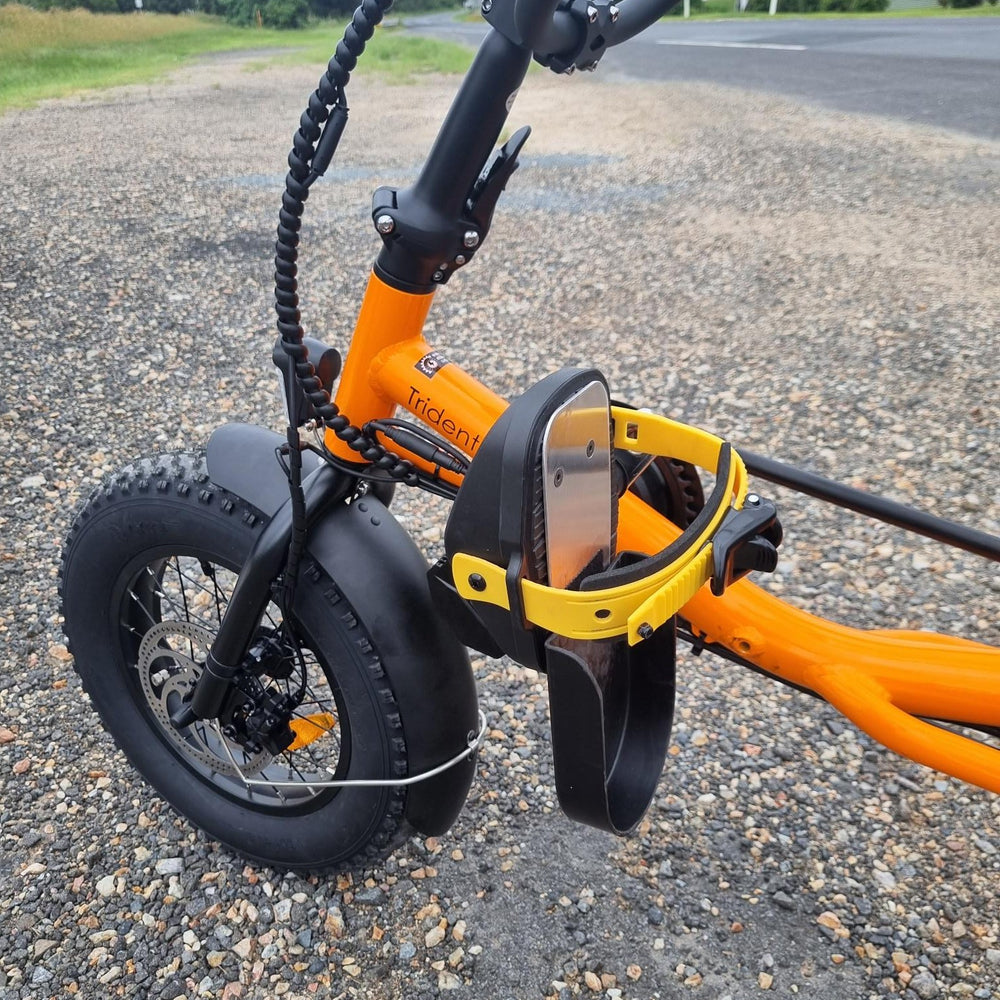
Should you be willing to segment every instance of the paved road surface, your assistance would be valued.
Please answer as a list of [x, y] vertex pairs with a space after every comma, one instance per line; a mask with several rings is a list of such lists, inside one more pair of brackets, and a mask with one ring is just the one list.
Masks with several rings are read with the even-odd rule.
[[[1000, 139], [1000, 18], [911, 19], [687, 21], [672, 19], [658, 23], [641, 36], [605, 55], [599, 72], [611, 75], [654, 80], [708, 81], [749, 90], [766, 91], [852, 113], [868, 113], [962, 131], [992, 139]], [[411, 29], [474, 44], [484, 35], [484, 24], [453, 22], [448, 15], [432, 15], [408, 20]]]

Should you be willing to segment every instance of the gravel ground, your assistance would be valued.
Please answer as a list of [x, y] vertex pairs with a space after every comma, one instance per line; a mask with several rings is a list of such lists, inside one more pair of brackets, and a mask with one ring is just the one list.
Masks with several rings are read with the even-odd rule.
[[[75, 506], [101, 478], [137, 454], [196, 446], [224, 419], [277, 423], [270, 352], [269, 259], [285, 151], [316, 70], [241, 71], [231, 58], [187, 70], [170, 83], [49, 104], [0, 119], [0, 161], [6, 208], [0, 217], [0, 314], [4, 317], [3, 472], [0, 632], [0, 994], [12, 997], [433, 997], [756, 997], [1000, 996], [999, 800], [885, 752], [826, 706], [708, 657], [682, 657], [672, 754], [653, 806], [635, 836], [621, 840], [568, 823], [555, 807], [543, 678], [505, 662], [475, 662], [491, 733], [466, 810], [446, 837], [408, 843], [380, 868], [317, 881], [249, 867], [174, 816], [130, 771], [88, 708], [61, 637], [55, 588], [59, 548]], [[598, 363], [619, 396], [705, 426], [735, 442], [997, 533], [1000, 511], [996, 248], [1000, 241], [1000, 145], [700, 87], [634, 85], [532, 75], [510, 121], [537, 127], [486, 246], [471, 268], [438, 296], [428, 335], [499, 391], [512, 394], [561, 364]], [[853, 624], [942, 629], [997, 643], [1000, 587], [994, 565], [766, 488], [781, 503], [788, 540], [772, 587], [794, 602]], [[309, 204], [302, 290], [310, 329], [343, 343], [377, 244], [366, 215], [376, 185], [409, 181], [455, 84], [445, 79], [397, 89], [360, 80], [352, 89], [352, 119], [337, 167]], [[397, 508], [431, 555], [439, 549], [441, 505], [410, 495]]]

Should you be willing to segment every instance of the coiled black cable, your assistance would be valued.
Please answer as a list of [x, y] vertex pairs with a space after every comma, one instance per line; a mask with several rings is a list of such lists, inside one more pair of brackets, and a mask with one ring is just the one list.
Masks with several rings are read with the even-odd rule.
[[304, 336], [297, 292], [297, 259], [302, 216], [311, 185], [327, 169], [347, 120], [348, 110], [344, 92], [350, 76], [374, 31], [392, 4], [392, 0], [363, 0], [355, 12], [300, 120], [289, 157], [275, 246], [275, 310], [283, 349], [294, 361], [296, 378], [311, 406], [317, 422], [330, 429], [363, 459], [395, 480], [411, 485], [419, 485], [420, 476], [413, 464], [388, 450], [368, 436], [341, 413], [320, 380], [302, 341]]

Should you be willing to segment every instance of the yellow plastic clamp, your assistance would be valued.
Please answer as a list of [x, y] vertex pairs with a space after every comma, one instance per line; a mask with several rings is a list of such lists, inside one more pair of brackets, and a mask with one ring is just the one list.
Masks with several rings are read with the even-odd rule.
[[[526, 620], [553, 633], [577, 639], [601, 639], [627, 634], [630, 646], [669, 620], [709, 580], [712, 570], [711, 538], [730, 509], [741, 509], [747, 492], [747, 471], [736, 451], [731, 449], [727, 486], [703, 528], [688, 540], [674, 561], [647, 577], [615, 587], [591, 591], [557, 589], [525, 579], [519, 581]], [[615, 447], [648, 454], [673, 457], [717, 474], [724, 441], [705, 431], [652, 414], [612, 406]], [[488, 603], [510, 611], [505, 568], [466, 553], [456, 553], [451, 563], [457, 592], [466, 600]], [[477, 590], [469, 582], [476, 576]]]

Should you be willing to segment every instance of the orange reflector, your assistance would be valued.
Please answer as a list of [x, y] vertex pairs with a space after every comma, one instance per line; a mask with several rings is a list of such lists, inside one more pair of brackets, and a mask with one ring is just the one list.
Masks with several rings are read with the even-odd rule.
[[331, 713], [317, 713], [304, 718], [298, 718], [291, 720], [289, 724], [295, 735], [293, 742], [286, 749], [292, 751], [301, 749], [320, 738], [335, 727], [336, 719]]

